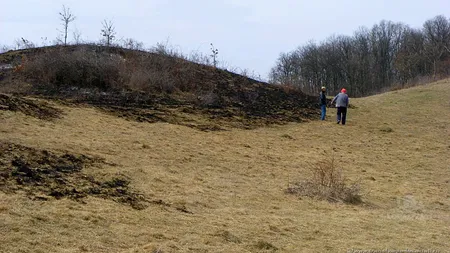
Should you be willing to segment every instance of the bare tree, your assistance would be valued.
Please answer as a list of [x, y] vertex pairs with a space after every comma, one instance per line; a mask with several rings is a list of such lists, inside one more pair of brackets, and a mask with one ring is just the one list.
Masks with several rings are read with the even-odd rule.
[[67, 45], [68, 27], [70, 23], [76, 19], [76, 18], [70, 10], [70, 8], [66, 8], [63, 4], [63, 8], [62, 12], [59, 13], [60, 17], [60, 19], [63, 23], [62, 22], [63, 28], [64, 30], [62, 31], [64, 38], [64, 45]]
[[104, 38], [105, 45], [109, 47], [114, 39], [116, 34], [114, 25], [112, 21], [110, 20], [105, 20], [102, 22], [103, 28], [101, 31], [101, 34]]
[[276, 65], [271, 69], [270, 74], [270, 82], [278, 84], [300, 85], [300, 81], [298, 79], [300, 75], [300, 67], [298, 63], [298, 56], [297, 52], [293, 52], [289, 53], [281, 53], [277, 60]]
[[121, 46], [127, 49], [142, 51], [144, 50], [144, 43], [131, 38], [121, 39]]
[[80, 31], [77, 29], [75, 29], [72, 34], [73, 37], [76, 45], [78, 45], [82, 43], [82, 38], [81, 40], [82, 35]]
[[199, 64], [210, 65], [210, 59], [207, 55], [197, 51], [193, 51], [189, 54], [188, 58], [190, 62], [191, 61]]
[[36, 45], [32, 42], [22, 37], [21, 39], [16, 39], [15, 42], [15, 48], [16, 50], [25, 49], [34, 48], [35, 46]]
[[409, 81], [419, 76], [427, 76], [428, 74], [433, 72], [432, 64], [433, 60], [425, 51], [425, 37], [423, 32], [419, 29], [415, 29], [407, 27], [402, 37], [402, 40], [400, 44], [400, 49], [397, 54], [395, 59], [394, 66], [397, 72], [399, 82], [403, 85]]
[[[433, 67], [433, 75], [435, 78], [438, 72], [442, 72], [442, 68], [443, 66], [445, 70], [445, 63], [442, 67], [442, 64], [447, 60], [449, 56], [448, 52], [446, 48], [450, 45], [450, 23], [445, 17], [440, 15], [432, 19], [428, 20], [424, 23], [423, 31], [425, 38], [425, 49], [427, 57], [429, 58]], [[438, 71], [439, 68], [441, 71]]]
[[41, 46], [45, 47], [46, 46], [48, 45], [48, 38], [46, 37], [41, 37]]
[[210, 56], [212, 57], [213, 61], [213, 66], [216, 67], [217, 67], [217, 63], [218, 49], [214, 47], [212, 43], [210, 44], [211, 46], [211, 52], [212, 52]]
[[11, 48], [5, 45], [1, 46], [0, 47], [0, 53], [2, 53], [12, 50]]

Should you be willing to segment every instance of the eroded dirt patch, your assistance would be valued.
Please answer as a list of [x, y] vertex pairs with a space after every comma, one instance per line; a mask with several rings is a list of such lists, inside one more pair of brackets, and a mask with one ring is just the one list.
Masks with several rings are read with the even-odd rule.
[[29, 99], [18, 97], [12, 95], [0, 94], [0, 110], [6, 110], [24, 113], [26, 115], [45, 120], [50, 120], [54, 119], [59, 118], [62, 112], [61, 110], [52, 107], [44, 102]]
[[100, 166], [105, 163], [99, 158], [94, 158], [83, 155], [79, 155], [67, 153], [57, 153], [44, 150], [39, 150], [11, 143], [4, 143], [0, 142], [0, 190], [7, 193], [17, 193], [21, 191], [26, 193], [30, 198], [41, 200], [68, 198], [76, 200], [81, 200], [88, 196], [98, 197], [115, 201], [119, 203], [125, 204], [140, 210], [145, 208], [147, 201], [144, 196], [131, 189], [129, 179], [123, 175], [119, 175], [106, 180], [101, 180], [88, 175], [83, 171], [87, 168]]

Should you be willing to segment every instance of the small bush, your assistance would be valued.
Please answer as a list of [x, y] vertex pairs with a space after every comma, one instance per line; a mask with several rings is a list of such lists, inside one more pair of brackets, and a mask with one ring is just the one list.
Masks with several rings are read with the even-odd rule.
[[335, 159], [329, 159], [317, 163], [310, 166], [310, 170], [312, 171], [312, 177], [306, 181], [300, 182], [288, 187], [286, 193], [315, 198], [322, 200], [327, 200], [331, 202], [343, 202], [349, 204], [358, 204], [362, 203], [359, 185], [353, 184], [348, 185], [341, 169], [338, 169], [334, 160]]

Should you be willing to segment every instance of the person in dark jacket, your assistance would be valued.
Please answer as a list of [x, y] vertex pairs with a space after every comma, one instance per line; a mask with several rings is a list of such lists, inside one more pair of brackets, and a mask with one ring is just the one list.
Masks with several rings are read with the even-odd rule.
[[321, 120], [325, 120], [326, 114], [327, 101], [326, 96], [326, 87], [322, 86], [320, 94], [320, 101], [319, 103], [321, 107]]
[[331, 104], [336, 103], [337, 113], [337, 124], [342, 123], [342, 125], [345, 125], [346, 124], [346, 120], [347, 108], [349, 104], [349, 98], [347, 94], [345, 93], [347, 92], [345, 88], [343, 88], [339, 94], [335, 96], [331, 103]]

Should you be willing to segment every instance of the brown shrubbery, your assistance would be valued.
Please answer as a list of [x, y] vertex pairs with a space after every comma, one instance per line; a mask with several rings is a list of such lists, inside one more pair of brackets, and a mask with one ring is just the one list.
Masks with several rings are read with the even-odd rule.
[[327, 200], [331, 202], [342, 202], [350, 204], [358, 204], [362, 203], [359, 185], [354, 183], [352, 184], [348, 184], [346, 179], [343, 175], [342, 170], [338, 168], [333, 158], [325, 160], [309, 166], [312, 173], [312, 177], [305, 181], [296, 183], [293, 185], [289, 186], [286, 192], [290, 194], [296, 194], [301, 196], [305, 196], [322, 200]]
[[29, 50], [25, 52], [26, 62], [22, 62], [22, 69], [19, 76], [42, 88], [47, 92], [75, 91], [89, 89], [90, 94], [94, 91], [119, 93], [128, 92], [142, 92], [148, 94], [178, 94], [177, 99], [184, 98], [193, 99], [201, 105], [216, 105], [218, 101], [224, 103], [228, 106], [241, 106], [245, 105], [260, 107], [260, 103], [277, 105], [284, 104], [288, 107], [315, 108], [316, 99], [307, 96], [298, 90], [272, 85], [254, 80], [247, 77], [206, 65], [191, 62], [176, 54], [172, 55], [168, 52], [150, 52], [131, 50], [123, 48], [92, 45], [78, 45], [74, 46], [59, 46], [35, 49], [35, 52]]
[[[195, 63], [186, 64], [185, 60], [178, 58], [160, 54], [129, 50], [121, 48], [114, 48], [91, 45], [60, 47], [48, 48], [45, 52], [29, 57], [21, 72], [28, 78], [45, 85], [56, 89], [83, 88], [97, 89], [102, 91], [115, 90], [136, 90], [146, 92], [161, 92], [172, 93], [176, 91], [189, 92], [199, 89], [198, 84], [195, 79], [196, 69], [200, 67]], [[200, 88], [211, 89], [204, 86]]]

